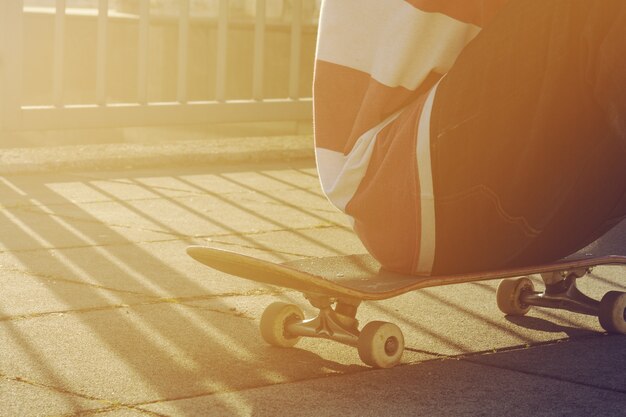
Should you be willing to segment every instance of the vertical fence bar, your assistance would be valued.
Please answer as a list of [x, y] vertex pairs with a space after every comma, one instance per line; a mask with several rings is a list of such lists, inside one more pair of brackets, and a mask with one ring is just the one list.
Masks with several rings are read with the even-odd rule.
[[102, 106], [106, 105], [106, 65], [107, 61], [106, 57], [108, 41], [107, 35], [108, 33], [108, 0], [99, 0], [98, 5], [97, 36], [97, 51], [96, 74], [96, 101], [98, 105]]
[[219, 7], [217, 37], [217, 58], [216, 81], [216, 101], [225, 101], [227, 65], [227, 46], [228, 24], [229, 4], [229, 0], [220, 0]]
[[190, 4], [190, 0], [180, 0], [178, 47], [178, 62], [177, 69], [178, 73], [177, 88], [177, 99], [179, 103], [187, 103], [187, 82], [188, 60], [189, 36]]
[[263, 87], [264, 65], [265, 37], [266, 15], [266, 0], [257, 0], [256, 9], [254, 48], [253, 73], [253, 100], [263, 100]]
[[289, 87], [289, 98], [294, 99], [299, 98], [300, 63], [302, 28], [302, 0], [293, 0], [292, 5], [291, 45], [290, 52]]
[[66, 0], [56, 0], [55, 20], [54, 31], [54, 45], [53, 84], [53, 103], [55, 107], [63, 107], [63, 88], [64, 82], [63, 77], [65, 49], [65, 26]]
[[0, 1], [0, 31], [2, 31], [2, 37], [0, 45], [1, 61], [0, 69], [2, 73], [0, 95], [0, 100], [2, 104], [1, 113], [1, 128], [11, 128], [19, 126], [21, 122], [20, 118], [22, 103], [23, 43], [23, 0], [4, 1]]
[[138, 56], [138, 67], [137, 84], [138, 90], [137, 94], [139, 104], [147, 104], [148, 71], [149, 41], [149, 30], [150, 8], [150, 0], [140, 0], [139, 29]]

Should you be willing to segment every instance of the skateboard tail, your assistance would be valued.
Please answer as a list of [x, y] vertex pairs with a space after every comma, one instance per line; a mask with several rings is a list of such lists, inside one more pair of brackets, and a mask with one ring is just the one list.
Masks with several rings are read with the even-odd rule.
[[[234, 276], [269, 285], [296, 290], [306, 294], [316, 294], [327, 297], [336, 297], [361, 300], [388, 298], [380, 293], [369, 294], [358, 289], [351, 288], [320, 276], [283, 264], [278, 264], [233, 252], [221, 249], [202, 246], [191, 246], [186, 249], [187, 254], [195, 260], [215, 270]], [[392, 292], [387, 296], [393, 296]]]
[[[198, 246], [191, 246], [186, 249], [187, 253], [191, 258], [212, 268], [228, 274], [237, 276], [248, 279], [257, 280], [258, 276], [264, 272], [258, 268], [254, 268], [246, 267], [245, 263], [232, 256], [229, 256], [229, 252], [211, 248]], [[243, 255], [239, 255], [240, 259]]]

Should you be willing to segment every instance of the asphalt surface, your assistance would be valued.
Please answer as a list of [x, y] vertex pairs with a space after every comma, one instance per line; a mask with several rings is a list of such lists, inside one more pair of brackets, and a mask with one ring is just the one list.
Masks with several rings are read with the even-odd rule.
[[[426, 289], [385, 301], [362, 304], [358, 317], [362, 324], [372, 320], [392, 321], [403, 329], [407, 347], [400, 366], [385, 371], [363, 366], [355, 349], [324, 340], [304, 339], [293, 350], [268, 347], [259, 337], [258, 322], [263, 309], [274, 300], [285, 300], [299, 304], [309, 316], [313, 311], [300, 294], [230, 277], [198, 264], [184, 254], [188, 244], [208, 244], [276, 261], [365, 252], [345, 220], [321, 194], [308, 137], [245, 142], [245, 151], [226, 142], [82, 147], [54, 147], [37, 150], [3, 149], [0, 190], [0, 416], [96, 415], [101, 416], [295, 416], [355, 415], [624, 416], [626, 408], [626, 337], [605, 334], [595, 318], [557, 310], [534, 309], [524, 318], [505, 317], [496, 309], [494, 281]], [[626, 267], [597, 267], [589, 278], [580, 279], [581, 290], [598, 299], [608, 290], [626, 290]]]

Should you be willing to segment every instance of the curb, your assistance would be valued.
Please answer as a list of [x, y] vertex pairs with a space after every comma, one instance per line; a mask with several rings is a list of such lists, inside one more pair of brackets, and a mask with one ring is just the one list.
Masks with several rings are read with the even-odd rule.
[[0, 175], [92, 170], [113, 170], [158, 167], [195, 166], [222, 163], [246, 163], [311, 159], [315, 158], [312, 136], [281, 136], [276, 137], [221, 138], [186, 141], [161, 142], [152, 144], [140, 143], [127, 143], [59, 146], [32, 148], [12, 148], [0, 150]]

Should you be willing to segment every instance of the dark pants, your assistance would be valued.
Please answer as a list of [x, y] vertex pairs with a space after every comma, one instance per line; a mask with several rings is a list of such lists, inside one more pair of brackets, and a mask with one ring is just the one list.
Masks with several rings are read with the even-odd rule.
[[626, 216], [626, 1], [620, 0], [512, 0], [465, 49], [451, 70], [440, 83], [433, 108], [431, 127], [433, 173], [436, 202], [436, 253], [434, 273], [489, 269], [554, 260], [578, 250], [605, 232]]

